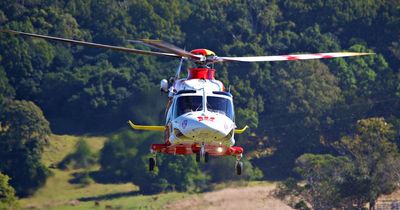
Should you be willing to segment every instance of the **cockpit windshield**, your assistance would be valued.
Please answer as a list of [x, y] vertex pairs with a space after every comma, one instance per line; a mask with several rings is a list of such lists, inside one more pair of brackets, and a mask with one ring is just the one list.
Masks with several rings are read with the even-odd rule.
[[176, 108], [176, 116], [179, 116], [188, 112], [195, 111], [200, 111], [203, 109], [202, 104], [202, 96], [182, 96], [178, 98], [177, 97]]
[[[196, 111], [201, 111], [203, 110], [202, 101], [203, 96], [196, 96], [190, 95], [192, 96], [181, 96], [177, 98], [175, 112], [175, 117], [177, 117], [189, 112]], [[232, 101], [225, 97], [211, 96], [207, 96], [207, 110], [211, 112], [214, 112], [223, 114], [233, 120], [234, 118], [234, 113], [233, 108]]]
[[231, 100], [228, 99], [223, 97], [209, 96], [207, 96], [207, 109], [208, 111], [221, 113], [225, 115], [231, 119], [234, 117], [232, 104]]

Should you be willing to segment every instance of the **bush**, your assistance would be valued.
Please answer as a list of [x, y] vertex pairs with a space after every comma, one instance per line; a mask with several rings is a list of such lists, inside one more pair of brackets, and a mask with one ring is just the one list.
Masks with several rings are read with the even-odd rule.
[[18, 204], [17, 199], [15, 195], [15, 190], [10, 186], [8, 182], [10, 179], [8, 176], [1, 173], [0, 174], [0, 209], [18, 209]]
[[71, 168], [73, 169], [86, 168], [90, 166], [91, 166], [97, 162], [97, 158], [95, 156], [91, 151], [89, 146], [85, 140], [81, 139], [80, 139], [75, 146], [75, 151], [65, 157], [57, 166], [61, 169], [67, 169]]
[[78, 172], [73, 174], [73, 176], [74, 178], [69, 181], [72, 184], [77, 184], [83, 187], [87, 186], [93, 183], [94, 182], [92, 178], [90, 176], [89, 171], [85, 171], [83, 172]]

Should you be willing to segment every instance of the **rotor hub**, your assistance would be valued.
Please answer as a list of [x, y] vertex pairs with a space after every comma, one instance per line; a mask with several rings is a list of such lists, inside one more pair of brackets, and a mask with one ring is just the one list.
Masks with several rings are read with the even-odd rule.
[[202, 55], [206, 57], [211, 56], [216, 56], [216, 55], [213, 51], [206, 49], [195, 49], [189, 52], [196, 55]]

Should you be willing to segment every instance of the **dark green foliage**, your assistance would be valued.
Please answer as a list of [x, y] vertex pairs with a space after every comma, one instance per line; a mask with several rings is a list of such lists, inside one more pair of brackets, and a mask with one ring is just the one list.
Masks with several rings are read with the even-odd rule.
[[160, 135], [150, 134], [143, 134], [139, 135], [129, 131], [125, 131], [112, 136], [101, 151], [100, 162], [102, 168], [102, 172], [108, 176], [109, 180], [122, 181], [126, 182], [130, 181], [139, 186], [141, 191], [145, 193], [154, 193], [167, 190], [188, 191], [195, 191], [200, 189], [207, 179], [201, 172], [194, 158], [190, 156], [159, 155], [156, 160], [158, 167], [152, 172], [148, 172], [148, 158], [152, 156], [147, 153], [151, 142], [160, 139]]
[[305, 154], [296, 159], [296, 170], [306, 182], [306, 184], [301, 191], [302, 197], [311, 204], [314, 209], [329, 209], [341, 207], [342, 203], [341, 190], [339, 186], [343, 184], [343, 177], [351, 171], [353, 166], [350, 160], [346, 157], [336, 157], [329, 155], [323, 155]]
[[371, 118], [360, 120], [357, 124], [356, 130], [352, 136], [344, 136], [335, 146], [339, 152], [346, 155], [352, 159], [355, 168], [353, 172], [345, 177], [345, 183], [341, 184], [343, 196], [355, 201], [361, 206], [368, 202], [373, 205], [381, 194], [391, 194], [400, 182], [398, 175], [398, 171], [400, 171], [400, 155], [396, 145], [393, 141], [395, 138], [395, 132], [392, 125], [387, 123], [383, 118]]
[[358, 208], [362, 208], [368, 203], [373, 207], [380, 195], [392, 193], [400, 182], [398, 175], [400, 168], [400, 156], [397, 147], [392, 141], [394, 136], [394, 132], [391, 125], [387, 123], [381, 118], [370, 118], [361, 120], [358, 122], [356, 130], [353, 135], [344, 137], [339, 141], [334, 144], [334, 146], [342, 156], [334, 156], [327, 154], [322, 155], [312, 154], [305, 154], [299, 157], [296, 161], [296, 172], [300, 174], [306, 184], [300, 185], [292, 179], [284, 183], [279, 186], [277, 195], [282, 198], [289, 196], [299, 197], [304, 199], [311, 204], [314, 209], [351, 208], [356, 204]]
[[97, 160], [94, 153], [92, 153], [88, 144], [85, 140], [81, 139], [82, 140], [79, 140], [75, 146], [75, 150], [70, 154], [65, 157], [58, 165], [59, 168], [64, 169], [73, 169], [86, 168], [95, 164]]
[[94, 182], [92, 178], [90, 177], [90, 173], [86, 170], [82, 172], [77, 172], [73, 174], [73, 178], [69, 181], [70, 183], [80, 185], [78, 186], [84, 187], [89, 185]]
[[300, 201], [299, 202], [295, 204], [294, 208], [296, 209], [303, 210], [310, 210], [310, 209], [307, 205], [305, 201], [302, 200]]
[[18, 209], [19, 205], [18, 206], [17, 198], [15, 195], [15, 190], [9, 185], [9, 181], [10, 179], [8, 176], [1, 173], [0, 174], [0, 209], [5, 209], [3, 210], [9, 209], [11, 210]]
[[269, 102], [266, 106], [266, 111], [263, 116], [265, 126], [265, 130], [271, 138], [270, 142], [276, 146], [279, 150], [272, 156], [267, 158], [268, 164], [272, 167], [264, 172], [271, 177], [281, 176], [283, 174], [290, 174], [295, 159], [300, 155], [306, 151], [314, 151], [318, 149], [321, 132], [321, 128], [328, 123], [323, 119], [328, 117], [329, 112], [341, 99], [341, 91], [337, 84], [337, 80], [329, 71], [326, 65], [318, 61], [307, 61], [303, 62], [283, 63], [276, 65], [266, 92], [268, 94]]
[[18, 196], [26, 196], [31, 194], [45, 183], [46, 178], [50, 175], [50, 172], [40, 161], [42, 151], [50, 133], [49, 125], [48, 121], [44, 118], [42, 111], [34, 103], [25, 101], [19, 101], [15, 100], [6, 102], [0, 111], [1, 133], [0, 131], [0, 160], [0, 170], [12, 177], [11, 184], [16, 191]]
[[[396, 97], [399, 78], [395, 79], [399, 61], [398, 52], [398, 33], [399, 11], [392, 1], [351, 2], [319, 1], [287, 1], [283, 0], [271, 2], [257, 1], [215, 1], [189, 2], [176, 0], [165, 3], [156, 0], [142, 1], [79, 1], [71, 0], [62, 2], [38, 1], [34, 3], [5, 1], [1, 6], [0, 18], [4, 27], [65, 37], [118, 45], [126, 45], [125, 39], [153, 38], [167, 41], [189, 49], [204, 47], [215, 50], [218, 54], [235, 56], [347, 50], [352, 51], [364, 51], [373, 49], [380, 55], [354, 59], [337, 59], [328, 62], [330, 70], [336, 77], [346, 104], [362, 103]], [[138, 98], [138, 92], [144, 88], [152, 87], [162, 78], [168, 78], [177, 64], [171, 61], [81, 47], [69, 47], [63, 44], [34, 39], [23, 39], [1, 34], [1, 63], [19, 98], [33, 100], [41, 106], [57, 132], [87, 132], [112, 131], [123, 126], [125, 121], [126, 108]], [[247, 124], [254, 129], [262, 125], [256, 131], [259, 136], [264, 134], [275, 120], [266, 117], [278, 106], [271, 98], [276, 94], [271, 83], [275, 81], [276, 68], [290, 68], [289, 77], [298, 76], [293, 72], [301, 72], [303, 67], [287, 64], [229, 64], [218, 67], [218, 75], [228, 86], [232, 84], [232, 92], [235, 97], [238, 125]], [[340, 129], [373, 112], [381, 115], [386, 106], [379, 103], [379, 107], [367, 106], [360, 110], [347, 109], [358, 114], [353, 119], [340, 123]], [[309, 120], [321, 124], [313, 115]], [[290, 122], [289, 118], [283, 117], [283, 124]], [[136, 115], [138, 111], [132, 111], [127, 114]], [[280, 141], [281, 136], [270, 136]]]
[[[383, 117], [395, 125], [395, 129], [399, 134], [400, 104], [400, 12], [398, 1], [386, 0], [323, 1], [319, 0], [235, 1], [210, 0], [204, 1], [192, 1], [174, 0], [166, 2], [155, 0], [114, 1], [110, 0], [92, 1], [67, 0], [63, 1], [38, 0], [32, 1], [17, 1], [5, 0], [0, 2], [0, 27], [30, 32], [142, 49], [147, 47], [133, 45], [125, 40], [146, 38], [161, 39], [189, 50], [196, 48], [209, 48], [221, 56], [273, 55], [306, 52], [344, 51], [375, 52], [373, 56], [305, 62], [239, 63], [216, 64], [217, 76], [233, 93], [238, 127], [249, 125], [252, 133], [235, 136], [239, 145], [246, 145], [246, 151], [254, 155], [251, 164], [263, 171], [266, 178], [283, 179], [293, 174], [294, 161], [304, 153], [338, 153], [331, 147], [325, 147], [336, 140], [352, 132], [351, 128], [357, 120], [372, 116]], [[157, 85], [161, 78], [170, 78], [179, 62], [167, 59], [142, 56], [13, 36], [0, 32], [0, 112], [4, 112], [4, 102], [13, 99], [32, 101], [42, 108], [54, 131], [58, 133], [107, 133], [125, 127], [127, 119], [134, 119], [140, 122], [161, 124], [166, 97], [159, 95]], [[108, 156], [102, 155], [102, 168], [112, 174], [116, 181], [132, 181], [132, 170], [143, 170], [130, 168], [132, 162], [141, 168], [147, 160], [143, 158], [150, 142], [145, 144], [111, 140], [107, 147]], [[160, 168], [158, 179], [147, 174], [144, 179], [156, 184], [154, 189], [185, 188], [164, 177]], [[43, 172], [36, 163], [40, 153], [37, 144], [29, 146], [29, 151], [38, 151], [33, 158], [17, 160]], [[169, 165], [163, 156], [160, 160], [162, 170], [174, 170], [177, 165]], [[9, 141], [22, 139], [3, 135], [6, 128], [2, 120], [0, 137]], [[175, 161], [191, 165], [192, 157], [178, 157]], [[362, 184], [373, 182], [367, 179], [356, 180], [356, 175], [348, 177]], [[214, 169], [206, 169], [212, 180], [223, 180], [213, 175]], [[29, 125], [19, 120], [14, 129], [21, 129]], [[19, 179], [10, 174], [13, 187]], [[192, 187], [196, 179], [184, 178]], [[254, 169], [245, 179], [253, 179], [251, 173], [258, 174]], [[159, 142], [162, 136], [153, 136], [153, 140]], [[398, 134], [395, 142], [400, 146]], [[175, 176], [184, 176], [176, 171]], [[192, 174], [199, 175], [195, 169]], [[18, 193], [23, 189], [16, 187]], [[212, 164], [219, 165], [219, 160]]]
[[124, 131], [113, 136], [106, 144], [102, 150], [100, 157], [100, 162], [102, 171], [109, 180], [130, 181], [139, 186], [141, 190], [146, 193], [153, 193], [167, 190], [188, 191], [197, 191], [207, 189], [209, 184], [227, 181], [242, 180], [258, 180], [262, 178], [262, 172], [248, 161], [244, 159], [244, 174], [238, 177], [235, 173], [235, 163], [236, 159], [233, 157], [226, 157], [216, 158], [212, 157], [209, 163], [200, 166], [195, 161], [194, 155], [190, 156], [157, 155], [157, 166], [154, 172], [148, 172], [148, 165], [149, 157], [153, 157], [148, 152], [148, 148], [152, 141], [159, 139], [160, 135], [149, 135], [145, 134], [137, 135], [130, 131]]
[[10, 85], [8, 81], [7, 75], [5, 73], [3, 69], [3, 68], [0, 67], [0, 105], [2, 105], [6, 99], [12, 99], [15, 93], [14, 89]]
[[211, 157], [210, 162], [203, 165], [205, 172], [209, 175], [211, 179], [210, 181], [216, 183], [227, 181], [242, 180], [259, 180], [263, 177], [263, 173], [256, 167], [251, 164], [251, 162], [245, 159], [243, 161], [243, 169], [244, 167], [243, 174], [240, 176], [236, 175], [235, 170], [236, 157]]

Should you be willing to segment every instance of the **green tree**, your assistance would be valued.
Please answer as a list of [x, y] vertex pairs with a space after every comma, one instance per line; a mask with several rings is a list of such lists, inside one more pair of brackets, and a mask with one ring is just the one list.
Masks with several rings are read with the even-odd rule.
[[346, 181], [343, 186], [345, 189], [343, 190], [344, 196], [355, 200], [360, 208], [368, 202], [373, 206], [380, 195], [392, 193], [397, 187], [400, 182], [400, 155], [397, 146], [393, 141], [395, 132], [390, 124], [386, 123], [383, 118], [371, 118], [358, 121], [355, 133], [351, 136], [345, 136], [335, 145], [338, 151], [352, 159], [355, 166], [354, 172], [346, 177]]
[[34, 103], [26, 101], [19, 101], [15, 100], [6, 102], [0, 112], [0, 120], [2, 127], [0, 134], [0, 160], [0, 170], [12, 177], [11, 184], [16, 191], [18, 196], [25, 196], [30, 195], [36, 190], [44, 184], [50, 172], [40, 161], [43, 148], [47, 140], [50, 133], [49, 124], [43, 115], [42, 111]]
[[362, 208], [368, 203], [373, 207], [379, 196], [392, 193], [398, 188], [400, 181], [400, 156], [397, 146], [393, 141], [395, 132], [390, 124], [386, 123], [383, 118], [370, 118], [358, 121], [355, 132], [351, 135], [342, 137], [341, 140], [333, 144], [341, 156], [336, 157], [328, 154], [321, 155], [313, 154], [305, 154], [299, 157], [296, 161], [296, 172], [301, 175], [307, 185], [299, 185], [296, 181], [286, 182], [280, 185], [279, 190], [277, 194], [282, 197], [288, 196], [290, 197], [299, 196], [311, 204], [316, 209], [344, 208], [349, 209], [353, 208], [353, 204], [357, 204], [357, 208]]
[[8, 209], [12, 210], [20, 208], [19, 207], [18, 203], [17, 198], [15, 195], [15, 191], [8, 183], [10, 178], [8, 176], [1, 173], [0, 174], [0, 209], [4, 209], [4, 210]]
[[311, 204], [314, 209], [332, 209], [341, 207], [343, 202], [341, 192], [340, 186], [342, 186], [345, 175], [351, 171], [353, 166], [349, 158], [343, 156], [341, 157], [335, 157], [331, 155], [304, 154], [296, 160], [296, 166], [295, 170], [299, 173], [306, 182], [306, 186], [296, 186], [301, 189], [300, 191], [301, 197], [309, 203]]
[[277, 148], [276, 152], [271, 156], [266, 158], [268, 166], [273, 167], [263, 172], [267, 175], [270, 174], [271, 177], [291, 175], [294, 161], [297, 157], [306, 152], [312, 152], [321, 150], [320, 138], [321, 132], [329, 119], [329, 112], [334, 105], [341, 101], [341, 91], [338, 86], [336, 77], [330, 73], [328, 67], [319, 61], [300, 62], [284, 63], [276, 65], [270, 79], [266, 93], [268, 96], [268, 103], [265, 104], [265, 111], [262, 115], [262, 120], [264, 129], [262, 133], [266, 133], [269, 138], [269, 144]]

